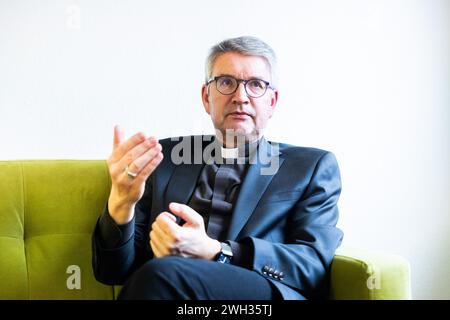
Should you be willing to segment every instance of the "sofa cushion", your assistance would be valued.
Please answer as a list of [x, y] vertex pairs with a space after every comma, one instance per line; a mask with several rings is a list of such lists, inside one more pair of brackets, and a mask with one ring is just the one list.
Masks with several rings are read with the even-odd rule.
[[100, 284], [94, 279], [91, 263], [91, 237], [97, 218], [101, 213], [109, 193], [110, 181], [105, 161], [40, 160], [42, 161], [0, 161], [0, 248], [0, 299], [114, 299], [114, 288]]

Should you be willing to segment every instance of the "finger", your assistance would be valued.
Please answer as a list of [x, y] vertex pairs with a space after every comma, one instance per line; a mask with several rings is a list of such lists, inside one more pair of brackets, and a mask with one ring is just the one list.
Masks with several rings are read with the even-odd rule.
[[169, 234], [173, 236], [177, 234], [177, 229], [181, 228], [176, 223], [176, 218], [174, 219], [172, 218], [170, 213], [166, 212], [161, 212], [163, 213], [159, 214], [155, 221], [152, 225], [152, 230], [157, 225], [164, 233]]
[[[162, 147], [159, 143], [153, 144], [146, 139], [146, 143], [143, 143], [133, 149], [131, 152], [134, 156], [129, 157], [133, 159], [131, 162], [127, 162], [126, 156], [121, 161], [121, 165], [125, 167], [128, 165], [129, 170], [139, 174], [145, 167], [157, 154], [161, 152]], [[145, 145], [146, 146], [140, 146]]]
[[[130, 150], [120, 159], [112, 162], [111, 171], [116, 175], [120, 175], [128, 170], [129, 171], [138, 174], [146, 164], [144, 162], [146, 158], [154, 157], [156, 154], [162, 150], [162, 146], [158, 146], [158, 142], [155, 137], [151, 137], [146, 139]], [[140, 159], [139, 158], [144, 156], [144, 158]], [[138, 161], [136, 166], [135, 161]], [[150, 161], [151, 159], [147, 160]]]
[[[139, 185], [145, 182], [152, 173], [160, 163], [164, 157], [160, 151], [140, 172], [134, 171], [137, 169], [131, 169], [135, 166], [127, 166], [126, 164], [120, 165], [115, 165], [113, 171], [118, 177], [117, 181], [122, 181], [126, 184], [131, 186], [132, 185]], [[127, 174], [127, 170], [130, 172], [137, 173], [137, 176], [130, 179]]]
[[[154, 136], [145, 139], [145, 140], [134, 147], [131, 150], [127, 151], [127, 155], [121, 158], [125, 158], [128, 156], [131, 161], [129, 162], [133, 161], [141, 156], [158, 145], [158, 141]], [[161, 149], [162, 151], [162, 146]]]
[[147, 179], [161, 162], [163, 158], [163, 154], [160, 152], [145, 166], [135, 180], [139, 181], [136, 183], [141, 183]]
[[113, 156], [114, 161], [118, 161], [122, 159], [130, 150], [139, 144], [145, 141], [146, 138], [143, 132], [138, 132], [124, 142], [117, 146], [118, 147], [113, 150], [112, 158]]
[[155, 256], [159, 257], [163, 254], [159, 244], [159, 242], [157, 234], [152, 230], [149, 235], [150, 239], [150, 244]]
[[162, 243], [153, 232], [149, 233], [153, 236], [150, 241], [151, 246], [155, 253], [156, 253], [157, 257], [160, 257], [170, 255], [170, 252], [166, 249]]
[[161, 243], [169, 252], [172, 250], [170, 250], [173, 246], [175, 238], [170, 234], [166, 233], [159, 225], [160, 224], [155, 223], [152, 227], [152, 232], [158, 241], [158, 243]]
[[172, 214], [168, 212], [164, 211], [166, 212], [163, 212], [161, 213], [168, 217], [173, 221], [176, 223], [177, 221], [176, 217]]
[[172, 213], [184, 220], [188, 224], [190, 224], [196, 226], [201, 226], [203, 222], [204, 221], [202, 216], [194, 210], [188, 206], [183, 204], [173, 202], [169, 204], [169, 208]]
[[161, 252], [158, 248], [157, 245], [156, 245], [154, 240], [150, 240], [150, 245], [153, 252], [155, 256], [155, 257], [159, 258], [159, 257], [163, 256]]
[[115, 150], [119, 145], [123, 143], [124, 139], [124, 132], [122, 128], [118, 125], [117, 124], [114, 128], [114, 133], [113, 146], [113, 150]]

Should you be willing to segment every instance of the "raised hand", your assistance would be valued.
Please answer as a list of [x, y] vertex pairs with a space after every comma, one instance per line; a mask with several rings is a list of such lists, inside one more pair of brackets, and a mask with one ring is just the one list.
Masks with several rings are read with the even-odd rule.
[[142, 131], [136, 134], [124, 141], [124, 132], [119, 126], [115, 126], [114, 131], [113, 150], [110, 156], [107, 160], [108, 167], [112, 182], [111, 190], [108, 202], [108, 209], [111, 216], [117, 224], [124, 224], [130, 221], [134, 215], [134, 207], [143, 195], [145, 187], [145, 182], [150, 175], [156, 168], [163, 158], [162, 148], [155, 137], [146, 138]]

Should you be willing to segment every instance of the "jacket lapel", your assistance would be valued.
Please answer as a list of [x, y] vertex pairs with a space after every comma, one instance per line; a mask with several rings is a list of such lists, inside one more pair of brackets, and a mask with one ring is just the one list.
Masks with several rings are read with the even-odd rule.
[[[168, 206], [170, 202], [176, 202], [184, 204], [187, 204], [196, 187], [197, 181], [202, 169], [205, 165], [203, 157], [203, 151], [206, 145], [210, 144], [212, 137], [210, 136], [192, 136], [190, 142], [187, 146], [187, 150], [183, 150], [191, 153], [191, 159], [194, 163], [193, 164], [187, 163], [182, 163], [176, 166], [168, 184], [166, 193], [164, 199], [164, 210], [168, 210]], [[200, 145], [200, 148], [196, 147]]]
[[264, 192], [272, 180], [276, 173], [275, 170], [268, 169], [272, 164], [276, 163], [277, 165], [276, 172], [281, 165], [284, 160], [281, 156], [280, 158], [281, 153], [270, 144], [263, 138], [262, 138], [257, 151], [255, 162], [250, 164], [245, 178], [240, 190], [238, 198], [233, 211], [229, 230], [226, 238], [232, 240], [236, 240], [239, 233], [247, 222], [257, 205]]
[[181, 164], [176, 167], [167, 187], [167, 191], [164, 204], [165, 210], [168, 210], [168, 206], [170, 202], [176, 202], [184, 204], [188, 202], [190, 197], [194, 191], [199, 175], [204, 165], [205, 164]]

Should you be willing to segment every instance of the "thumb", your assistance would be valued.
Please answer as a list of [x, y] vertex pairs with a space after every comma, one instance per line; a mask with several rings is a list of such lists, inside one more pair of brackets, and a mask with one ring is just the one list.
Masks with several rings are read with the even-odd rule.
[[173, 202], [169, 204], [169, 208], [172, 213], [177, 216], [184, 220], [187, 223], [195, 226], [199, 226], [203, 224], [203, 219], [201, 215], [194, 210], [188, 206], [183, 204]]
[[122, 128], [118, 125], [117, 124], [114, 128], [114, 135], [113, 146], [113, 150], [117, 148], [124, 140], [124, 132]]
[[176, 222], [176, 217], [168, 212], [162, 212], [163, 215], [166, 216], [174, 222], [176, 223], [177, 221]]

